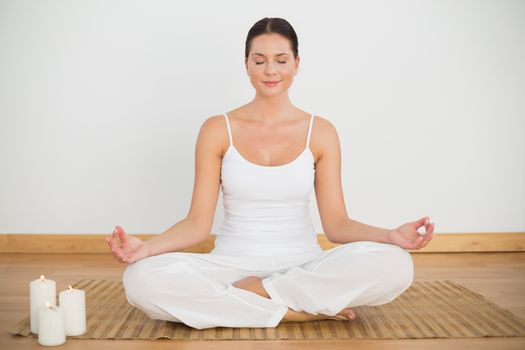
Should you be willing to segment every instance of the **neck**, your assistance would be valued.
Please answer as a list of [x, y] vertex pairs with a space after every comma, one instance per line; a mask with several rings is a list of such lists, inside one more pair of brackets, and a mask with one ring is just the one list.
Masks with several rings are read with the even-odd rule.
[[264, 96], [257, 94], [253, 100], [249, 104], [252, 110], [254, 111], [251, 115], [253, 119], [266, 124], [273, 124], [291, 119], [294, 109], [295, 109], [290, 100], [287, 92], [273, 96]]

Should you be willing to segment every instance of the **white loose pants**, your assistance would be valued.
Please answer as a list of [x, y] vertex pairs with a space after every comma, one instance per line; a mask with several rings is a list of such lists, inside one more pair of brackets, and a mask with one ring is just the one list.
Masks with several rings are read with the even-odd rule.
[[[340, 245], [305, 258], [286, 261], [243, 257], [229, 257], [211, 254], [175, 252], [148, 257], [128, 265], [123, 275], [123, 284], [128, 302], [146, 313], [150, 318], [180, 322], [197, 329], [216, 327], [276, 327], [289, 309], [333, 316], [345, 308], [366, 305], [381, 305], [392, 301], [412, 285], [413, 279], [413, 262], [410, 253], [397, 245], [367, 241], [360, 241]], [[271, 300], [252, 292], [234, 287], [232, 283], [249, 276], [259, 276]]]

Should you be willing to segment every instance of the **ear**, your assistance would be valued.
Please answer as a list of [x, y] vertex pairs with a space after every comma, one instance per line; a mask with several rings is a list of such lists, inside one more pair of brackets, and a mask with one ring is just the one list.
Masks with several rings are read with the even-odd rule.
[[[299, 69], [300, 57], [299, 55], [298, 55], [295, 60], [296, 69], [297, 71]], [[297, 72], [296, 70], [296, 74], [297, 74]]]

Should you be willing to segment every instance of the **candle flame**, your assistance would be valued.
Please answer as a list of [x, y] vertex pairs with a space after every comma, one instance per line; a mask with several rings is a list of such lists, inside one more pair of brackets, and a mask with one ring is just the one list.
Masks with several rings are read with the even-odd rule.
[[69, 287], [69, 291], [72, 291], [73, 289], [71, 285], [67, 286]]
[[45, 278], [44, 274], [43, 276], [42, 274], [40, 277], [41, 282], [44, 282]]
[[52, 304], [48, 302], [46, 302], [46, 307], [50, 309], [52, 309]]

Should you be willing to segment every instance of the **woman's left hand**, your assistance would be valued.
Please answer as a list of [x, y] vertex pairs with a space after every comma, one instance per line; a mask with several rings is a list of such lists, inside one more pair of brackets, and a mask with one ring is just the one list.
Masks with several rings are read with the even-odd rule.
[[[390, 231], [388, 237], [389, 243], [401, 246], [402, 248], [416, 250], [425, 247], [432, 238], [435, 224], [430, 222], [429, 217], [424, 217], [416, 221], [404, 224], [395, 229]], [[423, 234], [417, 231], [421, 226], [425, 226], [425, 233]]]

